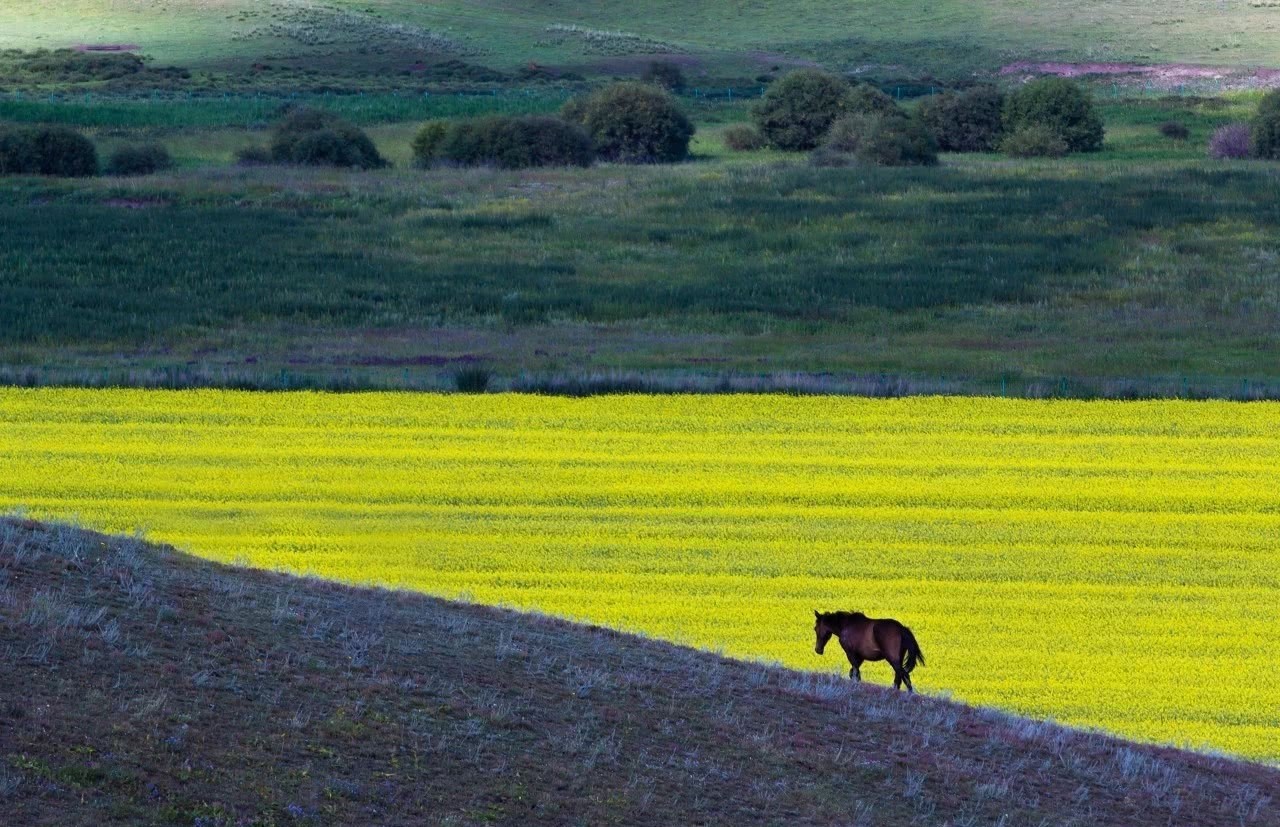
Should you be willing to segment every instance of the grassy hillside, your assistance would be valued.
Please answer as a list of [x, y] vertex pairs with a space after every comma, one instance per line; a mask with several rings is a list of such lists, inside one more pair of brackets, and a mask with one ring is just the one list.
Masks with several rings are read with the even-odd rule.
[[847, 824], [1266, 825], [1280, 821], [1280, 773], [1260, 766], [1132, 744], [936, 700], [740, 662], [620, 634], [499, 610], [218, 566], [144, 543], [5, 519], [0, 522], [0, 652], [10, 667], [0, 671], [0, 802], [9, 823], [28, 825], [138, 825], [443, 824]]
[[715, 72], [730, 67], [740, 72], [782, 61], [812, 59], [847, 68], [878, 64], [951, 75], [1030, 57], [1056, 57], [1075, 60], [1180, 61], [1235, 65], [1280, 65], [1280, 6], [1246, 0], [1184, 0], [1096, 2], [1092, 0], [908, 0], [892, 3], [833, 0], [717, 0], [694, 3], [672, 0], [649, 2], [554, 0], [534, 4], [509, 0], [281, 0], [168, 0], [159, 11], [154, 3], [89, 0], [21, 0], [0, 6], [0, 47], [48, 47], [90, 43], [132, 44], [160, 61], [213, 69], [265, 60], [317, 67], [406, 67], [419, 57], [449, 56], [509, 69], [534, 61], [608, 72], [638, 55], [673, 52]]

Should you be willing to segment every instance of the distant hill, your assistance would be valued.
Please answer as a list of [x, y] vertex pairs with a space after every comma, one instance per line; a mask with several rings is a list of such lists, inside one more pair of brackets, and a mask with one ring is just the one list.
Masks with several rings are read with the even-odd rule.
[[1280, 66], [1280, 4], [1238, 0], [1060, 0], [903, 0], [893, 3], [844, 0], [647, 0], [542, 0], [431, 0], [168, 0], [164, 3], [87, 0], [17, 0], [0, 4], [0, 48], [130, 45], [159, 61], [204, 68], [238, 66], [264, 61], [313, 66], [322, 70], [379, 66], [406, 68], [421, 60], [459, 58], [508, 70], [533, 63], [578, 67], [589, 72], [627, 72], [633, 63], [654, 54], [676, 55], [694, 71], [746, 73], [810, 59], [846, 70], [884, 66], [903, 73], [950, 75], [992, 70], [1006, 63], [1032, 58], [1089, 61], [1184, 62], [1236, 66]]
[[1280, 770], [1086, 734], [939, 700], [752, 664], [595, 628], [489, 608], [220, 566], [136, 541], [6, 518], [0, 527], [0, 806], [9, 825], [467, 824], [1120, 825], [1272, 825], [1280, 823]]

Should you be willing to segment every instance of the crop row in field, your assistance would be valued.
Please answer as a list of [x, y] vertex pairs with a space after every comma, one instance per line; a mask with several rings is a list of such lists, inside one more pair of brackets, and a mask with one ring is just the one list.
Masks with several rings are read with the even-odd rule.
[[[1280, 568], [1277, 563], [1280, 510], [1280, 408], [1273, 404], [1063, 402], [941, 398], [886, 400], [774, 397], [614, 397], [577, 400], [524, 396], [33, 390], [0, 392], [0, 505], [116, 531], [135, 529], [211, 558], [536, 609], [806, 669], [847, 670], [839, 655], [814, 656], [810, 608], [846, 608], [899, 617], [916, 629], [929, 663], [916, 677], [923, 690], [1155, 741], [1193, 744], [1276, 762], [1280, 698]], [[887, 681], [888, 669], [870, 665], [868, 679]]]

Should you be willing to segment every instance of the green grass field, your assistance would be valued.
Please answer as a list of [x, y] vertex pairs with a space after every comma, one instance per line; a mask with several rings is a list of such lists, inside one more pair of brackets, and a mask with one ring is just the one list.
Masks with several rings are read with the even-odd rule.
[[[123, 382], [128, 371], [182, 371], [204, 382], [274, 386], [291, 382], [438, 387], [458, 364], [484, 364], [503, 378], [606, 370], [753, 374], [888, 373], [991, 392], [1067, 384], [1077, 392], [1255, 395], [1275, 382], [1273, 250], [1280, 235], [1275, 166], [1204, 161], [1204, 140], [1215, 125], [1246, 115], [1252, 102], [1123, 101], [1105, 105], [1109, 142], [1103, 153], [1059, 161], [1023, 162], [992, 156], [948, 156], [939, 170], [812, 169], [801, 155], [726, 152], [717, 123], [743, 117], [739, 104], [705, 108], [694, 161], [680, 166], [522, 172], [411, 169], [408, 145], [417, 121], [397, 119], [385, 97], [363, 119], [396, 169], [369, 173], [230, 167], [235, 148], [266, 141], [265, 129], [234, 125], [247, 114], [233, 103], [7, 104], [9, 117], [116, 120], [90, 129], [104, 151], [129, 140], [159, 139], [172, 148], [180, 168], [159, 177], [74, 182], [14, 178], [0, 196], [0, 279], [9, 297], [0, 312], [0, 366], [31, 381]], [[1186, 143], [1160, 137], [1155, 126], [1172, 117], [1192, 127]], [[522, 106], [551, 108], [555, 97], [519, 97]]]
[[533, 61], [608, 71], [641, 54], [685, 53], [711, 70], [765, 68], [780, 61], [812, 59], [849, 68], [875, 63], [950, 76], [1035, 56], [1077, 60], [1178, 61], [1243, 66], [1280, 64], [1280, 7], [1243, 0], [1098, 3], [1084, 0], [1055, 3], [1014, 0], [914, 0], [894, 4], [807, 0], [792, 3], [659, 1], [641, 4], [611, 0], [586, 4], [564, 0], [532, 4], [500, 0], [444, 0], [427, 4], [405, 0], [341, 0], [311, 4], [241, 0], [172, 0], [161, 14], [149, 3], [104, 3], [85, 0], [20, 1], [0, 7], [0, 48], [56, 47], [84, 43], [134, 43], [158, 61], [220, 69], [260, 61], [324, 67], [401, 66], [421, 55], [457, 56], [509, 70]]

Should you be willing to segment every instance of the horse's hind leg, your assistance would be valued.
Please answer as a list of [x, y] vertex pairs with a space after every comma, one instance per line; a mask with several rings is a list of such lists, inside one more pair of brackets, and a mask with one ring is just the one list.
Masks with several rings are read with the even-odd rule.
[[890, 660], [889, 662], [894, 671], [895, 676], [894, 681], [894, 686], [895, 690], [900, 690], [903, 683], [905, 683], [909, 693], [915, 693], [909, 675], [903, 667], [901, 659], [898, 660]]

